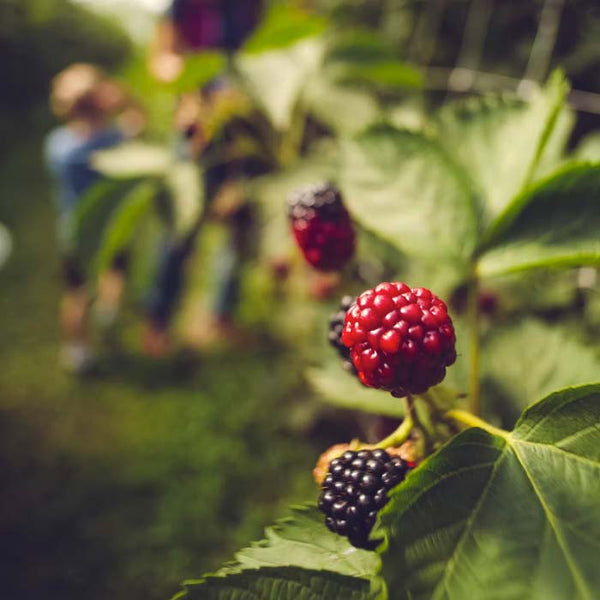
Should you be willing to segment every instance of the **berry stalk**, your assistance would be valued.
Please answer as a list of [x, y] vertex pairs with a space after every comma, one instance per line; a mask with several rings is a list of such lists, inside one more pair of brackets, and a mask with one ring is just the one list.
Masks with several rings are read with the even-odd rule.
[[497, 435], [504, 438], [508, 438], [509, 432], [500, 428], [498, 428], [483, 420], [469, 412], [458, 409], [453, 409], [445, 412], [445, 418], [449, 419], [467, 426], [468, 427], [478, 427], [494, 435]]

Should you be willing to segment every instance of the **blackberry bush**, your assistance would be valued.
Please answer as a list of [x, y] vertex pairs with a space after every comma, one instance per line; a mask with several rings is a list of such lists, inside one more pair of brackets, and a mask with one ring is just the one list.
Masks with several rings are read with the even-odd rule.
[[362, 383], [368, 386], [389, 391], [400, 397], [409, 394], [420, 394], [443, 380], [447, 367], [453, 364], [456, 359], [454, 328], [445, 303], [425, 288], [410, 288], [402, 282], [385, 282], [370, 290], [363, 292], [347, 313], [341, 340], [350, 350], [350, 356]]
[[348, 262], [354, 253], [355, 241], [355, 234], [350, 216], [344, 205], [339, 190], [331, 183], [320, 183], [304, 187], [291, 194], [288, 203], [288, 213], [294, 237], [306, 260], [316, 269], [324, 271], [338, 270]]
[[403, 481], [411, 465], [399, 456], [392, 456], [382, 449], [364, 450], [357, 451], [348, 450], [341, 456], [331, 461], [327, 474], [321, 485], [322, 489], [318, 502], [319, 509], [325, 514], [325, 524], [333, 532], [347, 537], [353, 546], [371, 550], [378, 544], [369, 540], [369, 535], [375, 523], [378, 511], [388, 503], [388, 491]]

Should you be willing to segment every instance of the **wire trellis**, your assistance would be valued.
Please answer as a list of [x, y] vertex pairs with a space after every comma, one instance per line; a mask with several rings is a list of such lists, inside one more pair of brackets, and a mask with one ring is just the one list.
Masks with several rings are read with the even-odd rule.
[[[544, 0], [541, 7], [537, 28], [524, 72], [520, 78], [481, 70], [485, 43], [494, 9], [494, 0], [467, 0], [468, 7], [458, 55], [454, 67], [440, 67], [431, 64], [445, 12], [451, 0], [427, 0], [417, 17], [408, 49], [408, 59], [425, 71], [425, 85], [428, 90], [451, 93], [484, 93], [492, 91], [510, 91], [525, 99], [544, 82], [549, 72], [566, 0]], [[572, 108], [580, 112], [600, 115], [600, 94], [592, 92], [574, 89], [570, 91], [568, 99]]]

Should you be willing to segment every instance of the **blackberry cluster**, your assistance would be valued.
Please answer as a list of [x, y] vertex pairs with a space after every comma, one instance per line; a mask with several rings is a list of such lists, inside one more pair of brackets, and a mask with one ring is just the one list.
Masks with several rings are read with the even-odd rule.
[[292, 227], [293, 235], [305, 258], [316, 269], [327, 271], [340, 269], [352, 256], [354, 252], [355, 238], [354, 229], [348, 212], [345, 207], [339, 190], [330, 183], [320, 183], [304, 187], [291, 194], [288, 203], [288, 214]]
[[350, 349], [350, 356], [362, 383], [368, 386], [389, 391], [399, 397], [412, 393], [418, 394], [441, 382], [445, 376], [446, 368], [454, 363], [456, 359], [454, 327], [444, 302], [425, 288], [411, 288], [401, 282], [383, 282], [373, 289], [363, 292], [347, 312], [341, 341]]
[[326, 515], [325, 524], [333, 532], [348, 538], [351, 544], [356, 547], [371, 550], [378, 544], [369, 540], [369, 535], [375, 523], [378, 511], [388, 502], [388, 491], [404, 480], [409, 470], [414, 466], [398, 456], [392, 456], [382, 449], [373, 450], [347, 451], [341, 456], [331, 461], [328, 472], [322, 484], [322, 489], [318, 503], [319, 509]]
[[350, 350], [344, 344], [341, 338], [345, 320], [346, 313], [357, 298], [347, 295], [342, 298], [339, 306], [339, 310], [332, 314], [329, 321], [329, 332], [328, 337], [330, 345], [336, 349], [343, 362], [344, 369], [356, 374], [356, 370], [350, 359]]

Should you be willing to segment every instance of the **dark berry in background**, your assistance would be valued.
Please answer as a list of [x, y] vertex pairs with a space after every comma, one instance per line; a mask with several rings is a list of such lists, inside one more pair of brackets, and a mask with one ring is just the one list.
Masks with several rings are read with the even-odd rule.
[[362, 383], [368, 386], [389, 391], [400, 397], [412, 393], [417, 394], [425, 392], [428, 388], [441, 382], [445, 376], [446, 368], [454, 363], [456, 359], [454, 327], [444, 302], [425, 288], [412, 288], [401, 282], [383, 282], [373, 289], [363, 292], [347, 312], [341, 341], [350, 349], [350, 356]]
[[339, 270], [348, 262], [354, 253], [355, 235], [350, 216], [344, 205], [339, 190], [330, 183], [319, 183], [301, 188], [290, 195], [288, 203], [288, 215], [291, 223], [293, 235], [305, 258], [316, 269], [326, 271]]
[[388, 491], [403, 481], [411, 467], [409, 463], [398, 456], [392, 456], [382, 449], [371, 450], [347, 451], [341, 456], [331, 461], [327, 474], [321, 485], [322, 490], [318, 502], [319, 509], [325, 514], [325, 524], [333, 532], [348, 538], [354, 547], [371, 550], [378, 544], [369, 540], [369, 535], [375, 523], [378, 511], [389, 501]]
[[342, 298], [339, 306], [339, 310], [331, 314], [329, 322], [329, 328], [328, 339], [331, 346], [335, 348], [343, 362], [345, 369], [352, 373], [356, 374], [356, 370], [353, 365], [350, 359], [350, 352], [349, 348], [345, 346], [341, 339], [345, 320], [346, 312], [355, 301], [355, 297], [346, 295]]

